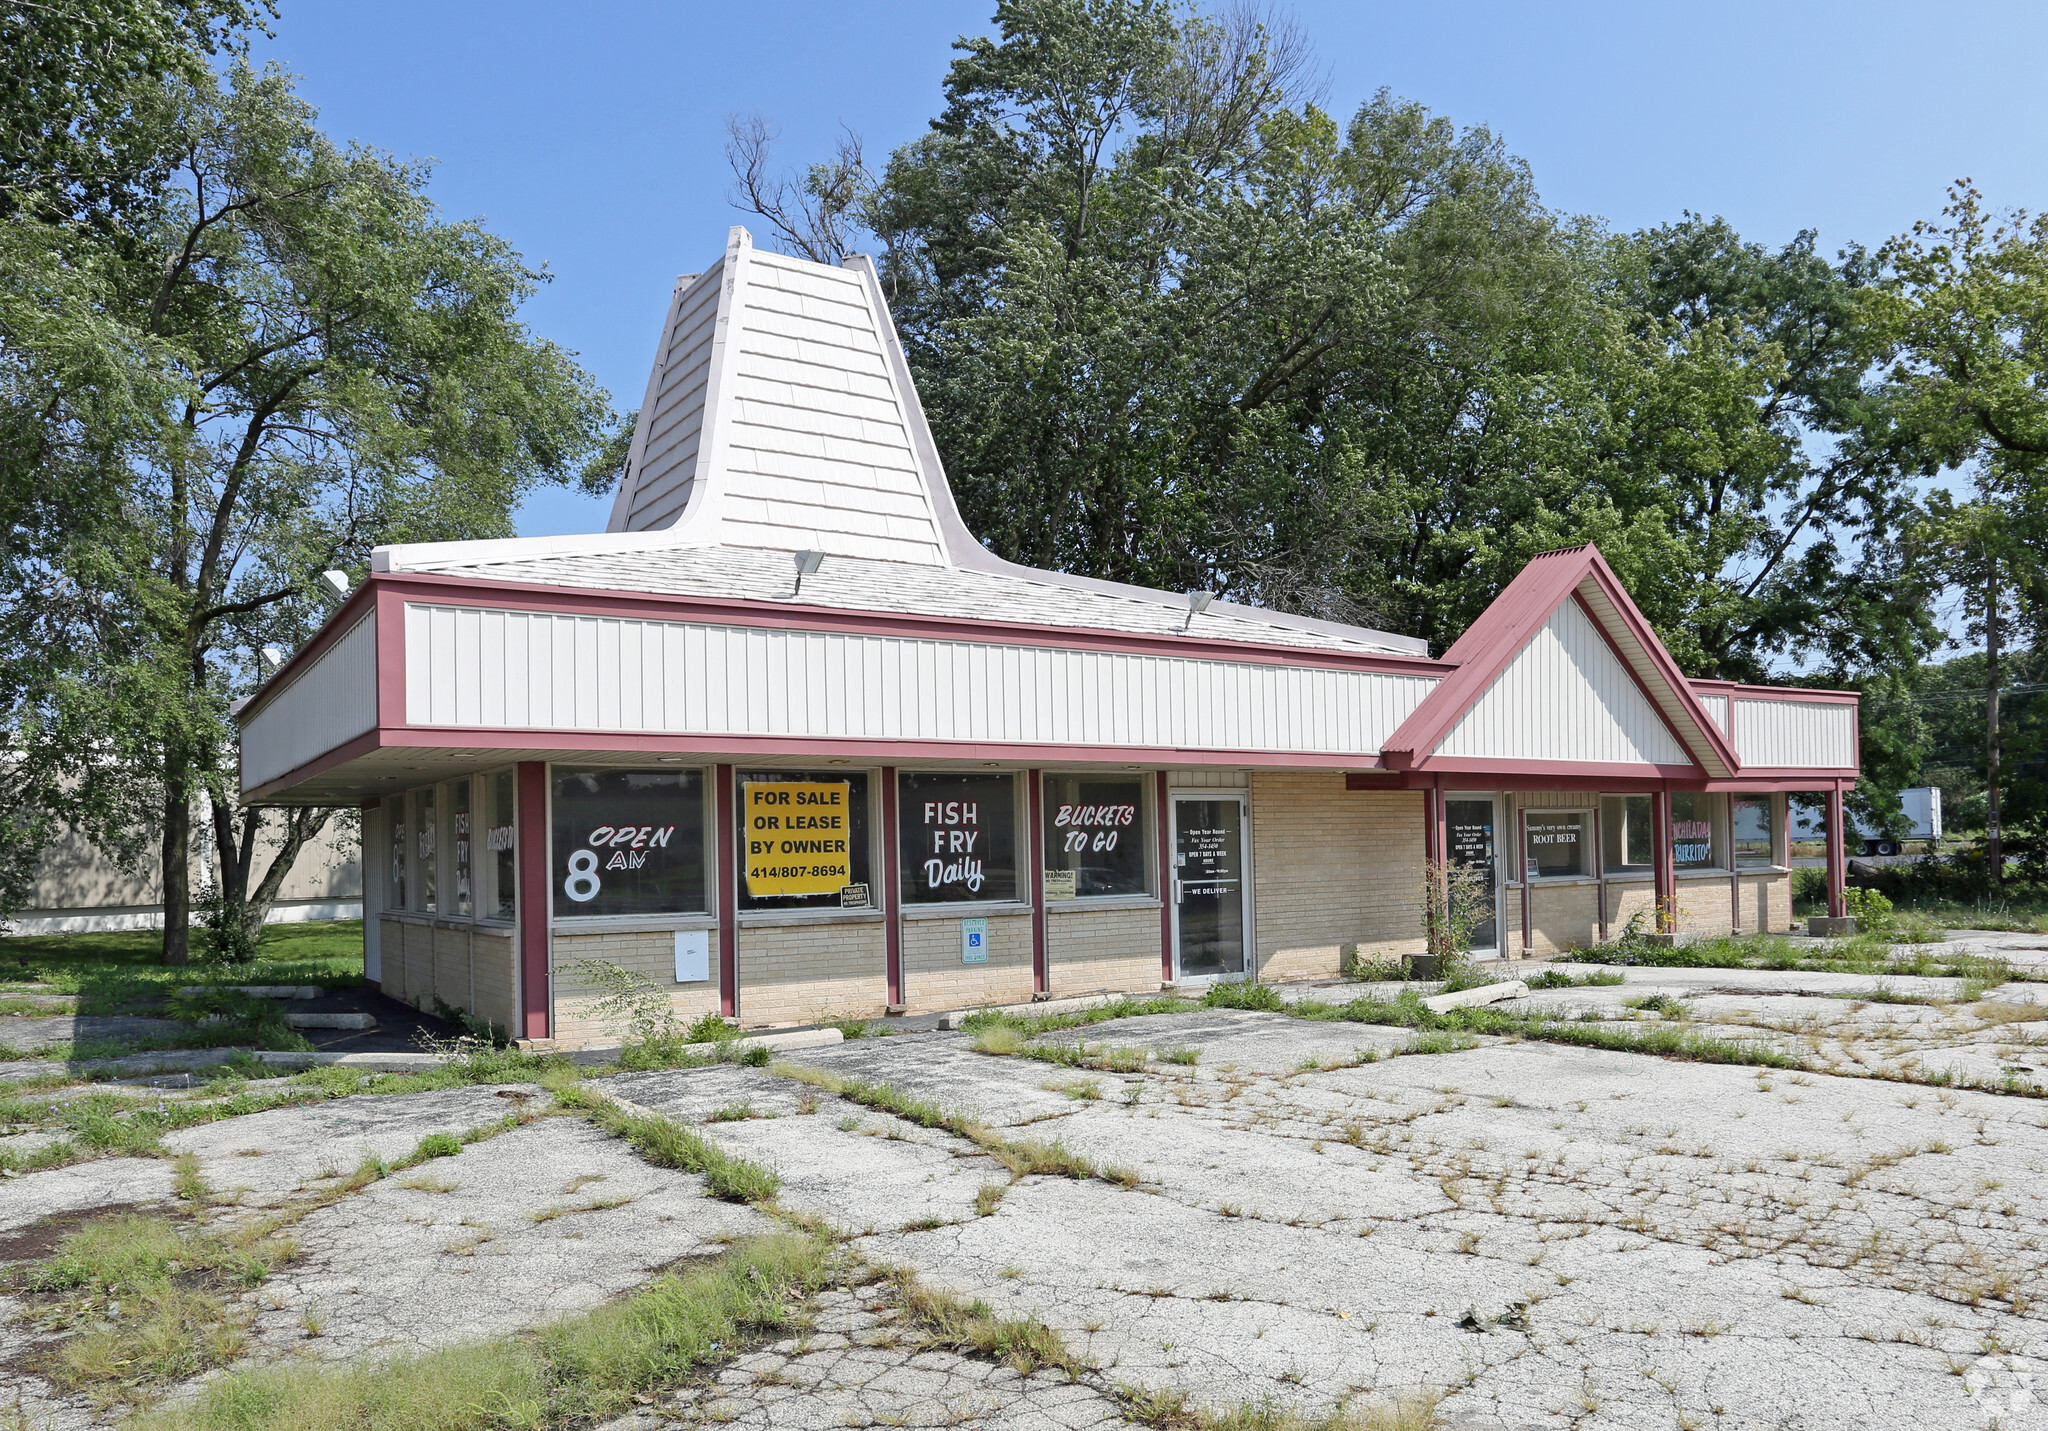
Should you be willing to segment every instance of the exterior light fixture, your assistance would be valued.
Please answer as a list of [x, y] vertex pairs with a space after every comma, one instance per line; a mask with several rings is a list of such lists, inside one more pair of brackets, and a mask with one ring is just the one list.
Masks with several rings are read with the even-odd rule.
[[317, 595], [332, 608], [337, 607], [349, 596], [351, 586], [348, 576], [340, 570], [328, 570], [322, 574], [316, 586]]
[[794, 599], [800, 592], [804, 577], [813, 574], [819, 569], [826, 555], [823, 551], [806, 550], [794, 552], [793, 557], [796, 575], [794, 587], [788, 599]]
[[684, 757], [671, 755], [658, 757], [658, 763], [671, 764], [677, 764], [682, 763]]
[[1185, 594], [1188, 606], [1188, 614], [1182, 630], [1187, 631], [1191, 626], [1193, 619], [1204, 612], [1214, 600], [1215, 593], [1208, 591], [1190, 591]]
[[281, 648], [274, 646], [264, 646], [259, 653], [259, 667], [264, 678], [273, 675], [285, 664], [285, 655]]

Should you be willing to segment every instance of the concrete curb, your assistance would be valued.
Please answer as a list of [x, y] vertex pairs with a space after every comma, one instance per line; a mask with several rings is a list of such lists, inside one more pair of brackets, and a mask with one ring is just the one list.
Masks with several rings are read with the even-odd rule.
[[1013, 1014], [1028, 1017], [1083, 1011], [1131, 999], [1135, 1000], [1157, 996], [1120, 993], [1101, 994], [1006, 1005], [986, 1005], [943, 1013], [938, 1016], [937, 1028], [941, 1030], [958, 1030], [969, 1016], [980, 1013]]
[[[271, 1066], [299, 1070], [316, 1067], [338, 1067], [390, 1072], [431, 1070], [457, 1060], [462, 1056], [427, 1053], [364, 1053], [342, 1054], [295, 1051], [257, 1052], [257, 1059]], [[844, 1035], [837, 1027], [748, 1036], [726, 1044], [707, 1042], [684, 1045], [685, 1052], [712, 1058], [722, 1047], [742, 1050], [759, 1046], [773, 1052], [842, 1043]], [[615, 1061], [621, 1047], [616, 1044], [565, 1051], [561, 1055], [580, 1065], [593, 1066]]]
[[192, 1050], [161, 1050], [107, 1059], [68, 1061], [29, 1058], [0, 1064], [0, 1082], [22, 1081], [56, 1073], [83, 1080], [99, 1075], [141, 1076], [157, 1072], [181, 1072], [224, 1064], [239, 1054], [252, 1054], [261, 1059], [265, 1054], [242, 1046]]
[[[843, 1032], [835, 1027], [750, 1035], [727, 1042], [702, 1042], [683, 1045], [684, 1052], [706, 1057], [715, 1057], [721, 1049], [745, 1050], [757, 1047], [776, 1052], [832, 1045], [845, 1041]], [[576, 1064], [587, 1066], [614, 1061], [621, 1049], [621, 1045], [601, 1045], [566, 1051], [563, 1055]]]
[[1424, 1007], [1434, 1012], [1442, 1013], [1456, 1008], [1479, 1006], [1529, 995], [1529, 985], [1519, 980], [1484, 985], [1461, 991], [1430, 996], [1420, 1000]]
[[184, 987], [177, 990], [180, 995], [190, 997], [217, 992], [231, 992], [249, 996], [279, 1000], [311, 1000], [324, 996], [328, 990], [319, 986], [244, 986], [216, 985]]

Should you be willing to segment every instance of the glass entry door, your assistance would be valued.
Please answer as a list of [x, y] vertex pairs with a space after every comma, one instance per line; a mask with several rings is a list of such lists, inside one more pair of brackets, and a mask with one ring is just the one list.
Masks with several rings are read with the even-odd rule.
[[1472, 930], [1472, 948], [1475, 953], [1493, 953], [1499, 949], [1497, 829], [1496, 824], [1497, 803], [1492, 796], [1449, 796], [1445, 798], [1446, 840], [1450, 861], [1477, 874], [1482, 892], [1483, 912]]
[[1206, 792], [1199, 796], [1175, 796], [1171, 799], [1173, 867], [1170, 872], [1174, 914], [1177, 978], [1242, 977], [1246, 969], [1246, 893], [1244, 796]]

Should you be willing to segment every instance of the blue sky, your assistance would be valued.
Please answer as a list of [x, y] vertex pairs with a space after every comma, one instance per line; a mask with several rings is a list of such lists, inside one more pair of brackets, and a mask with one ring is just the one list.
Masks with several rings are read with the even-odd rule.
[[[743, 4], [535, 4], [504, 0], [281, 0], [274, 38], [257, 51], [295, 71], [330, 135], [437, 162], [432, 192], [450, 215], [481, 218], [556, 277], [526, 311], [533, 328], [579, 354], [625, 409], [638, 404], [672, 277], [715, 258], [732, 222], [722, 123], [727, 112], [761, 113], [782, 131], [781, 156], [793, 163], [827, 154], [842, 123], [862, 133], [872, 159], [917, 134], [935, 112], [953, 38], [986, 29], [994, 0], [873, 5], [764, 0]], [[1630, 229], [1675, 219], [1686, 209], [1725, 216], [1747, 236], [1777, 244], [1812, 226], [1829, 252], [1852, 240], [1873, 244], [1939, 211], [1946, 184], [1968, 174], [1998, 207], [2048, 206], [2048, 92], [2025, 57], [2048, 54], [2048, 7], [2037, 3], [1475, 3], [1398, 4], [1305, 0], [1286, 8], [1308, 34], [1328, 75], [1327, 104], [1343, 117], [1383, 85], [1465, 125], [1487, 124], [1531, 164], [1546, 203]], [[518, 521], [525, 535], [602, 530], [608, 504], [549, 490], [528, 501]]]

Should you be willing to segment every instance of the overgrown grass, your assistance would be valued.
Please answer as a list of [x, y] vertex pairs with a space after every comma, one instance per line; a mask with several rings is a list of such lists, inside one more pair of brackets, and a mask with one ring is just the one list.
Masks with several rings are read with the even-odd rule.
[[[230, 1294], [260, 1283], [272, 1269], [295, 1254], [297, 1244], [264, 1223], [221, 1236], [194, 1222], [156, 1214], [123, 1214], [92, 1219], [66, 1235], [51, 1256], [16, 1275], [17, 1287], [39, 1327], [69, 1333], [38, 1359], [35, 1368], [64, 1391], [85, 1394], [101, 1407], [148, 1398], [164, 1386], [231, 1363], [244, 1349], [249, 1314]], [[195, 1164], [180, 1168], [180, 1191], [195, 1209], [203, 1209], [206, 1193]]]
[[665, 1117], [629, 1111], [607, 1098], [577, 1087], [556, 1093], [562, 1106], [583, 1112], [597, 1126], [630, 1143], [650, 1163], [702, 1175], [711, 1194], [731, 1202], [758, 1203], [771, 1201], [781, 1186], [776, 1173], [762, 1166], [729, 1154], [701, 1135]]
[[1703, 939], [1661, 947], [1647, 941], [1593, 946], [1556, 956], [1554, 963], [1622, 964], [1640, 967], [1731, 968], [1957, 978], [2004, 983], [2016, 977], [2013, 967], [2002, 959], [1943, 949], [1900, 951], [1884, 940], [1870, 935], [1800, 944], [1775, 934]]
[[79, 1013], [102, 1014], [126, 1011], [138, 1001], [167, 996], [180, 987], [211, 985], [297, 985], [354, 986], [363, 980], [363, 941], [361, 920], [266, 925], [256, 962], [234, 966], [202, 965], [171, 967], [161, 964], [161, 934], [155, 930], [8, 937], [0, 940], [0, 984], [47, 983], [56, 991], [80, 996]]
[[1577, 976], [1564, 969], [1547, 968], [1538, 973], [1522, 977], [1530, 990], [1576, 987], [1602, 987], [1617, 986], [1625, 983], [1625, 977], [1618, 969], [1596, 968]]
[[904, 1307], [915, 1321], [925, 1346], [982, 1355], [1007, 1364], [1025, 1376], [1049, 1366], [1064, 1372], [1072, 1380], [1089, 1366], [1072, 1353], [1054, 1330], [1036, 1318], [1002, 1318], [982, 1299], [965, 1299], [924, 1284], [907, 1268], [892, 1268], [887, 1273]]
[[1436, 1411], [1443, 1393], [1433, 1391], [1401, 1397], [1389, 1402], [1351, 1403], [1319, 1412], [1306, 1412], [1271, 1399], [1221, 1408], [1196, 1406], [1185, 1392], [1153, 1390], [1126, 1385], [1119, 1389], [1127, 1412], [1134, 1422], [1168, 1431], [1436, 1431], [1444, 1425]]
[[828, 1241], [786, 1231], [743, 1242], [708, 1265], [668, 1275], [627, 1298], [507, 1340], [382, 1361], [323, 1367], [299, 1363], [231, 1372], [188, 1401], [153, 1408], [131, 1423], [135, 1431], [475, 1431], [586, 1425], [620, 1413], [653, 1393], [674, 1387], [744, 1336], [775, 1333], [793, 1325], [802, 1301], [829, 1279], [833, 1265]]
[[1103, 1022], [1163, 1013], [1186, 1012], [1190, 1007], [1189, 1001], [1168, 997], [1137, 999], [1125, 997], [1092, 1008], [1045, 1015], [1027, 1015], [984, 1009], [968, 1015], [960, 1025], [966, 1032], [978, 1034], [998, 1026], [1011, 1028], [1028, 1037], [1055, 1030], [1087, 1026]]

